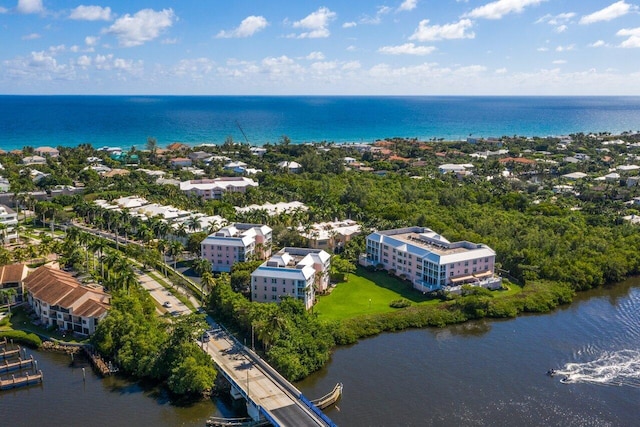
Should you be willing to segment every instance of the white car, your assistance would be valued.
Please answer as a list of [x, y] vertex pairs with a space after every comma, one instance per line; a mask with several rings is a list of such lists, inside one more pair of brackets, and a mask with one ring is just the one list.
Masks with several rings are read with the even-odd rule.
[[171, 302], [167, 301], [166, 300], [163, 304], [163, 307], [167, 308], [171, 308], [172, 306]]

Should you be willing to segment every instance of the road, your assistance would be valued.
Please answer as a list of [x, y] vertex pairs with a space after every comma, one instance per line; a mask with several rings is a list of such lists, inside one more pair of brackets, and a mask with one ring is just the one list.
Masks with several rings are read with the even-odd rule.
[[160, 283], [139, 269], [136, 269], [137, 278], [141, 286], [148, 291], [150, 295], [162, 308], [157, 308], [159, 313], [163, 314], [168, 312], [175, 316], [186, 314], [190, 314], [191, 310], [175, 296]]
[[327, 426], [324, 422], [297, 399], [299, 392], [272, 368], [236, 340], [209, 318], [207, 320], [213, 328], [208, 332], [209, 342], [200, 343], [220, 369], [224, 370], [245, 392], [255, 404], [267, 410], [279, 425], [286, 426]]

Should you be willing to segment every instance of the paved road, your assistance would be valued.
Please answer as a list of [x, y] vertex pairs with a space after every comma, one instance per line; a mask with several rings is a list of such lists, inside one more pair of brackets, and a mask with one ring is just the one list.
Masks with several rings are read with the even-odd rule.
[[322, 421], [297, 399], [295, 395], [289, 392], [285, 386], [279, 382], [274, 375], [275, 372], [268, 372], [261, 366], [266, 364], [263, 360], [260, 364], [248, 350], [215, 324], [211, 319], [207, 318], [213, 329], [209, 333], [209, 341], [201, 344], [219, 368], [224, 370], [248, 395], [255, 404], [267, 410], [281, 426], [325, 426], [326, 424]]
[[[161, 284], [147, 274], [139, 270], [137, 270], [137, 277], [142, 287], [147, 290], [152, 298], [159, 303], [163, 307], [157, 309], [160, 314], [163, 314], [169, 312], [176, 316], [186, 314], [188, 314], [192, 311], [168, 290]], [[167, 302], [170, 306], [166, 306]]]

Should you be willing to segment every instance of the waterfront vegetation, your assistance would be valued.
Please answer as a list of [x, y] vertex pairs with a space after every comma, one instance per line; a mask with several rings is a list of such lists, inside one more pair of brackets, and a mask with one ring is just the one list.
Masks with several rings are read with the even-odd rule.
[[195, 340], [206, 330], [206, 323], [203, 316], [195, 314], [180, 317], [171, 322], [157, 317], [155, 307], [149, 295], [144, 291], [136, 288], [125, 292], [119, 291], [114, 294], [111, 309], [106, 319], [101, 322], [91, 340], [100, 353], [115, 361], [125, 372], [139, 378], [152, 379], [166, 384], [169, 390], [176, 394], [200, 396], [213, 386], [216, 374], [211, 358], [200, 350]]
[[[166, 274], [165, 256], [177, 267], [184, 252], [199, 256], [199, 242], [210, 230], [180, 228], [173, 230], [155, 216], [143, 221], [126, 213], [101, 209], [92, 201], [135, 195], [157, 202], [242, 222], [263, 223], [273, 227], [273, 248], [307, 244], [294, 228], [337, 218], [353, 218], [363, 225], [363, 234], [345, 244], [331, 274], [340, 282], [307, 313], [298, 301], [288, 300], [279, 305], [249, 302], [249, 276], [256, 262], [234, 266], [230, 275], [207, 277], [210, 311], [216, 318], [250, 340], [253, 335], [268, 360], [286, 377], [298, 380], [326, 364], [333, 346], [347, 344], [380, 332], [464, 322], [471, 319], [513, 317], [524, 312], [546, 312], [571, 301], [575, 292], [611, 283], [640, 272], [640, 231], [622, 217], [640, 213], [632, 198], [640, 196], [640, 186], [627, 184], [626, 178], [594, 181], [593, 177], [606, 174], [610, 168], [632, 162], [639, 148], [633, 145], [612, 145], [602, 152], [602, 143], [615, 138], [606, 134], [595, 137], [576, 134], [568, 149], [553, 138], [501, 138], [510, 156], [530, 161], [502, 164], [495, 158], [469, 158], [471, 152], [494, 149], [492, 143], [441, 142], [392, 139], [379, 145], [391, 153], [362, 152], [333, 145], [294, 145], [286, 139], [268, 147], [265, 156], [252, 156], [248, 145], [226, 141], [222, 146], [201, 148], [212, 154], [232, 156], [264, 171], [255, 176], [260, 185], [243, 193], [226, 193], [219, 201], [187, 196], [174, 185], [158, 185], [154, 178], [136, 168], [162, 169], [180, 180], [195, 178], [192, 172], [170, 168], [169, 159], [186, 153], [137, 152], [140, 162], [127, 175], [105, 178], [85, 168], [87, 156], [98, 156], [107, 167], [120, 166], [117, 161], [85, 144], [75, 149], [61, 147], [60, 158], [37, 167], [50, 175], [37, 183], [22, 172], [17, 154], [0, 155], [14, 193], [35, 215], [22, 223], [45, 225], [39, 234], [27, 230], [24, 234], [40, 240], [37, 251], [24, 244], [0, 249], [0, 264], [57, 254], [61, 263], [106, 285], [114, 294], [114, 307], [94, 338], [96, 346], [132, 374], [164, 381], [176, 392], [199, 390], [213, 375], [206, 362], [196, 357], [193, 349], [175, 337], [175, 324], [154, 320], [153, 305], [143, 299], [131, 278], [130, 265], [123, 253]], [[497, 270], [506, 277], [507, 290], [490, 292], [479, 288], [464, 288], [462, 294], [424, 293], [388, 273], [354, 269], [369, 231], [416, 225], [428, 227], [451, 239], [485, 243], [496, 251]], [[135, 245], [118, 245], [70, 230], [62, 243], [58, 232], [51, 236], [51, 226], [75, 220], [139, 242]], [[34, 202], [25, 192], [76, 182], [84, 183], [84, 195], [58, 196], [49, 201]], [[305, 203], [310, 209], [271, 215], [262, 210], [237, 213], [233, 207], [295, 200]], [[474, 163], [474, 175], [439, 174], [436, 167], [443, 163]], [[196, 163], [208, 177], [236, 175], [220, 162]], [[343, 156], [351, 156], [378, 173], [345, 169]], [[275, 165], [284, 159], [301, 162], [303, 173], [287, 173]], [[580, 170], [591, 177], [578, 182], [568, 181], [563, 175]], [[197, 387], [184, 387], [179, 378], [196, 378]], [[638, 135], [623, 135], [628, 144], [639, 141]], [[172, 272], [169, 281], [190, 286]], [[570, 192], [555, 191], [559, 185], [572, 184]], [[586, 160], [577, 162], [564, 159], [579, 154]], [[180, 350], [168, 350], [168, 342], [178, 342]], [[193, 263], [205, 282], [202, 268]]]

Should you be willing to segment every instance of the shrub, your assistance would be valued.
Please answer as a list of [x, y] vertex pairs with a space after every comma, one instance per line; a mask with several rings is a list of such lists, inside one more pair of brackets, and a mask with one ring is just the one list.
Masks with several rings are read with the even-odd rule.
[[13, 340], [14, 342], [23, 344], [31, 347], [38, 348], [42, 346], [42, 340], [36, 335], [32, 333], [28, 333], [24, 331], [17, 330], [1, 331], [0, 334], [0, 338], [5, 338], [5, 337], [9, 340]]
[[411, 303], [409, 300], [402, 298], [403, 299], [394, 300], [388, 305], [393, 308], [403, 308], [408, 307], [412, 304]]

